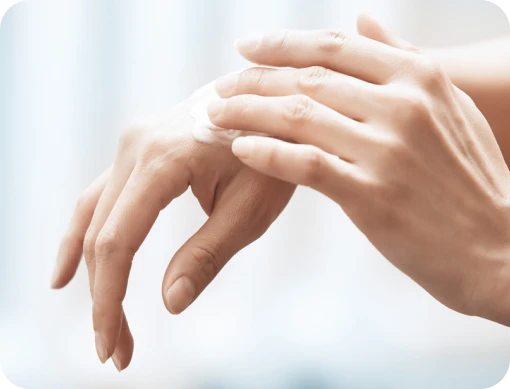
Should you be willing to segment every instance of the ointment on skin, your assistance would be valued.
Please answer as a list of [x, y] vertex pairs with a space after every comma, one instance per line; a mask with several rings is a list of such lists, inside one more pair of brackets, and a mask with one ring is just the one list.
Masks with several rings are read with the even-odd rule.
[[192, 97], [196, 98], [196, 101], [190, 110], [190, 114], [195, 121], [192, 131], [192, 135], [197, 141], [208, 144], [229, 146], [232, 144], [233, 140], [241, 136], [254, 135], [265, 136], [265, 134], [249, 131], [227, 129], [223, 129], [213, 125], [210, 120], [207, 113], [207, 107], [210, 102], [214, 100], [220, 99], [215, 89], [215, 83], [214, 81], [200, 88], [192, 94]]

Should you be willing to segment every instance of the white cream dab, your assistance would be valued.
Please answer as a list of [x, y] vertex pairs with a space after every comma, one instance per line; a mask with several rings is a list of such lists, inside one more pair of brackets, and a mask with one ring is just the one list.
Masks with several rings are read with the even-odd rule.
[[[227, 129], [223, 129], [215, 126], [211, 123], [207, 113], [207, 106], [212, 101], [220, 98], [216, 92], [215, 87], [215, 82], [213, 81], [194, 92], [191, 97], [197, 100], [190, 110], [190, 115], [196, 120], [192, 131], [192, 135], [196, 140], [204, 143], [228, 146], [232, 144], [233, 140], [241, 136], [254, 135], [265, 136], [265, 134], [255, 132]], [[219, 129], [215, 131], [210, 129]]]

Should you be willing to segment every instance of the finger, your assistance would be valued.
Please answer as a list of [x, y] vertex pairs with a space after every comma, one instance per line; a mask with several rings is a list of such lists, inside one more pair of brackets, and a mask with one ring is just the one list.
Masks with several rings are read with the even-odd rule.
[[237, 49], [245, 58], [254, 63], [266, 66], [304, 68], [317, 65], [376, 84], [384, 84], [390, 82], [393, 77], [409, 59], [409, 54], [403, 51], [362, 36], [350, 35], [338, 30], [317, 30], [313, 31], [287, 31], [273, 34], [243, 38], [237, 41]]
[[[216, 204], [210, 217], [197, 233], [190, 238], [176, 253], [172, 259], [165, 274], [162, 286], [162, 294], [165, 305], [170, 313], [175, 314], [181, 313], [199, 296], [225, 265], [238, 251], [260, 237], [267, 229], [281, 211], [292, 194], [294, 187], [269, 177], [257, 174], [250, 169], [243, 169], [225, 190]], [[277, 210], [266, 206], [269, 201], [273, 204], [281, 204], [282, 209]], [[254, 173], [258, 178], [254, 180]]]
[[103, 191], [112, 169], [108, 169], [99, 176], [88, 188], [77, 203], [74, 213], [72, 217], [67, 231], [61, 243], [57, 257], [57, 262], [52, 276], [51, 287], [54, 289], [59, 289], [67, 285], [74, 276], [78, 267], [83, 251], [83, 245], [85, 234], [92, 218], [98, 201]]
[[339, 114], [307, 97], [302, 95], [279, 97], [263, 97], [255, 95], [233, 96], [229, 99], [222, 99], [211, 102], [208, 109], [209, 116], [213, 125], [223, 128], [262, 132], [275, 137], [292, 140], [298, 143], [314, 145], [332, 154], [337, 155], [343, 159], [352, 161], [358, 158], [369, 140], [365, 125]]
[[238, 74], [230, 74], [220, 78], [216, 82], [216, 89], [220, 97], [227, 98], [237, 95], [252, 94], [267, 96], [307, 95], [316, 101], [346, 116], [358, 121], [362, 121], [375, 110], [382, 108], [376, 104], [379, 87], [356, 78], [339, 73], [320, 66], [314, 66], [309, 68], [299, 69], [286, 69], [254, 68], [248, 69]]
[[147, 235], [158, 216], [159, 212], [172, 200], [186, 191], [189, 181], [188, 174], [182, 166], [173, 165], [163, 170], [159, 169], [159, 160], [153, 167], [150, 163], [137, 165], [125, 186], [96, 240], [96, 268], [93, 305], [93, 317], [94, 329], [100, 339], [100, 348], [99, 353], [104, 353], [109, 357], [115, 348], [118, 339], [122, 321], [122, 302], [125, 296], [133, 257]]
[[359, 17], [357, 21], [357, 27], [359, 34], [368, 38], [399, 49], [415, 53], [419, 53], [419, 49], [410, 43], [397, 36], [397, 35], [388, 28], [384, 26], [371, 14], [367, 12], [363, 12]]
[[[120, 150], [113, 168], [109, 179], [98, 202], [93, 216], [85, 236], [84, 243], [84, 256], [89, 278], [89, 286], [92, 299], [94, 299], [95, 274], [96, 270], [95, 248], [97, 237], [111, 211], [132, 171], [134, 162], [129, 158], [123, 158]], [[108, 349], [105, 347], [100, 334], [95, 331], [95, 340], [97, 353], [101, 362], [104, 363], [111, 357], [115, 349]], [[123, 333], [118, 337], [119, 341], [133, 337], [126, 326], [122, 331], [128, 331], [128, 334]], [[119, 343], [118, 346], [122, 351], [121, 355], [126, 355], [130, 348], [128, 344]], [[132, 359], [124, 357], [121, 361]]]
[[125, 314], [123, 314], [122, 319], [121, 329], [119, 337], [115, 351], [112, 356], [112, 360], [116, 368], [120, 372], [128, 367], [131, 361], [134, 349], [134, 342]]
[[341, 204], [349, 197], [355, 196], [360, 185], [362, 176], [359, 167], [333, 156], [314, 146], [292, 144], [276, 139], [253, 136], [237, 138], [232, 145], [232, 152], [246, 165], [264, 174], [298, 185], [305, 185], [317, 190]]

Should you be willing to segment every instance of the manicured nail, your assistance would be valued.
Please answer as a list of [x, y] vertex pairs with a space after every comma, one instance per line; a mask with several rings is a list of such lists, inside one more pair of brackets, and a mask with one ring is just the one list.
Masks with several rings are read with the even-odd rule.
[[182, 312], [191, 304], [194, 299], [196, 295], [196, 290], [194, 285], [190, 279], [186, 276], [182, 276], [173, 283], [167, 292], [166, 299], [167, 307], [172, 314], [178, 314]]
[[227, 102], [223, 99], [218, 99], [220, 100], [215, 100], [211, 101], [208, 105], [208, 114], [210, 119], [214, 121], [214, 120], [219, 118], [225, 107], [226, 103]]
[[255, 143], [252, 138], [246, 137], [241, 137], [236, 139], [235, 139], [232, 145], [232, 151], [234, 155], [241, 159], [245, 159], [249, 158], [252, 154], [254, 147]]
[[103, 364], [108, 360], [108, 353], [104, 342], [101, 336], [98, 332], [95, 332], [95, 342], [97, 354], [100, 360]]
[[237, 84], [239, 77], [237, 74], [228, 74], [217, 79], [215, 84], [216, 92], [222, 97], [229, 97], [233, 95], [235, 91], [235, 88]]
[[119, 373], [120, 372], [122, 371], [122, 368], [119, 357], [117, 355], [115, 351], [112, 357], [112, 360], [115, 366]]
[[261, 40], [261, 37], [258, 35], [249, 35], [251, 36], [242, 37], [237, 39], [235, 43], [235, 45], [238, 50], [238, 51], [245, 52], [251, 52], [255, 51], [258, 47]]

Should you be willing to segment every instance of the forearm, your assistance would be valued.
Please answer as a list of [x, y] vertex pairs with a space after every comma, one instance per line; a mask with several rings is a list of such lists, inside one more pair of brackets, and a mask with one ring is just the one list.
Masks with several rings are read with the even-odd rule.
[[469, 45], [450, 48], [425, 50], [425, 52], [435, 58], [447, 72], [454, 84], [467, 93], [475, 102], [489, 122], [507, 162], [510, 166], [510, 36], [505, 37]]

